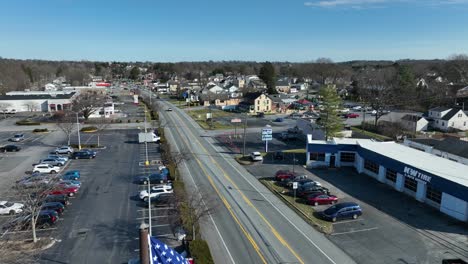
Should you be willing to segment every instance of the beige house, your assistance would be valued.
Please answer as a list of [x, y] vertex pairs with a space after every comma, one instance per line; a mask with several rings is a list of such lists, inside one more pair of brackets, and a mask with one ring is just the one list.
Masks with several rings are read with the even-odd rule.
[[269, 98], [266, 94], [262, 94], [254, 100], [254, 108], [253, 112], [259, 112], [268, 113], [272, 111], [272, 101], [270, 97]]

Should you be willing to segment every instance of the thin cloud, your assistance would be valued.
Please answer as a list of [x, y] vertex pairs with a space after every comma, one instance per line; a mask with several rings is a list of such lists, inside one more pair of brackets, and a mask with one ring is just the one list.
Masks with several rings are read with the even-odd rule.
[[304, 5], [309, 7], [328, 8], [347, 8], [360, 10], [362, 9], [379, 8], [383, 8], [385, 4], [398, 4], [396, 3], [405, 4], [415, 4], [421, 6], [447, 6], [464, 5], [468, 4], [468, 0], [319, 0], [306, 2], [305, 1]]

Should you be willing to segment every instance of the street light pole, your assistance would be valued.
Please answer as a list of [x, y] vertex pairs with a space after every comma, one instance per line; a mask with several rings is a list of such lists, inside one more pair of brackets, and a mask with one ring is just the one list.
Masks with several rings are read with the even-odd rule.
[[148, 176], [148, 207], [148, 212], [149, 222], [148, 220], [149, 228], [149, 234], [151, 237], [152, 233], [151, 212], [151, 198], [150, 193], [151, 195], [150, 180], [150, 176]]
[[78, 133], [77, 132], [78, 136], [78, 149], [81, 150], [81, 146], [80, 133], [80, 127], [79, 123], [78, 112], [76, 112], [77, 129]]
[[247, 114], [246, 112], [244, 125], [243, 140], [243, 157], [245, 157], [246, 143], [246, 136], [247, 120]]
[[144, 122], [145, 142], [145, 166], [149, 166], [148, 153], [147, 136], [147, 117], [146, 119], [147, 111], [146, 107], [145, 105], [144, 118]]

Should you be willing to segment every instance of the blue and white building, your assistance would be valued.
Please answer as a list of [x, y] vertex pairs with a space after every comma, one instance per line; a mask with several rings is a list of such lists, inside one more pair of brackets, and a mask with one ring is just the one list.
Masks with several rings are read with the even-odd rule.
[[329, 141], [319, 140], [312, 140], [312, 136], [308, 134], [307, 149], [307, 167], [354, 167], [358, 173], [363, 173], [393, 187], [397, 190], [438, 209], [442, 212], [461, 221], [468, 222], [468, 166], [393, 142], [377, 142], [369, 139], [335, 138]]

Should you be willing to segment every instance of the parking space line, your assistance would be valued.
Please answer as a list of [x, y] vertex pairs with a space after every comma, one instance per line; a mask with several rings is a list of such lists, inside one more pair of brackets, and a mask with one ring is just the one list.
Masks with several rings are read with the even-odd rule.
[[170, 224], [161, 224], [159, 225], [152, 225], [152, 228], [157, 227], [161, 227], [170, 226]]
[[338, 221], [340, 222], [331, 223], [334, 225], [348, 223], [356, 222], [364, 220], [365, 219], [359, 218], [358, 219], [343, 221]]
[[[166, 218], [170, 216], [152, 216], [152, 220], [155, 218]], [[141, 218], [136, 218], [136, 220], [146, 220], [149, 218], [147, 217], [139, 217]]]
[[[26, 230], [22, 231], [12, 231], [8, 232], [8, 234], [12, 234], [21, 233], [31, 232], [31, 230]], [[37, 229], [36, 228], [36, 232], [43, 231], [56, 230], [57, 228], [55, 227], [53, 228]]]
[[[174, 209], [174, 207], [160, 207], [158, 208], [152, 208], [152, 212], [154, 210], [161, 210]], [[148, 211], [148, 209], [138, 209], [140, 210], [136, 210], [140, 212], [141, 211]]]
[[378, 227], [374, 227], [372, 228], [363, 229], [344, 232], [335, 233], [329, 234], [332, 236], [339, 235], [348, 234], [360, 232], [369, 231], [378, 229]]

